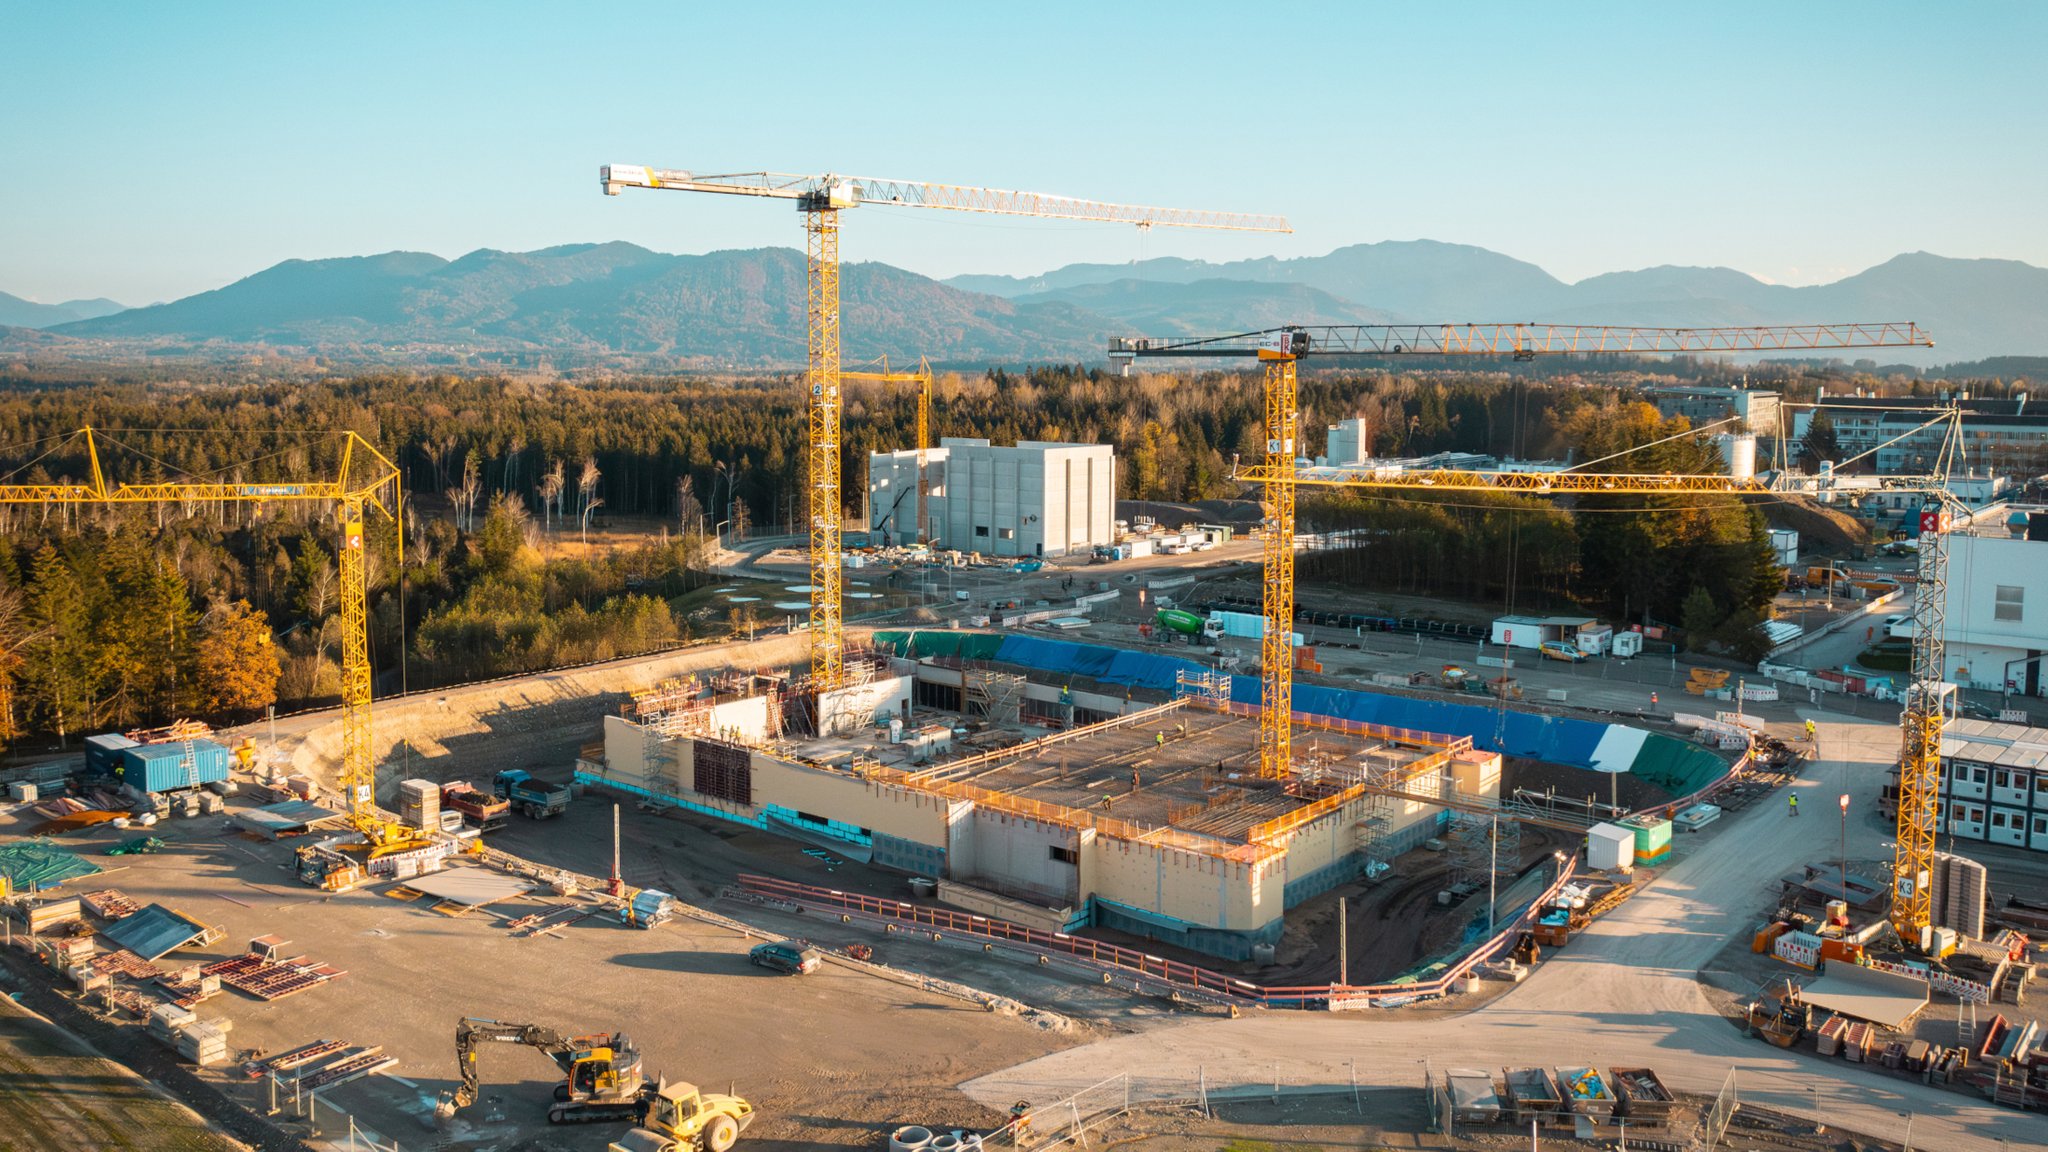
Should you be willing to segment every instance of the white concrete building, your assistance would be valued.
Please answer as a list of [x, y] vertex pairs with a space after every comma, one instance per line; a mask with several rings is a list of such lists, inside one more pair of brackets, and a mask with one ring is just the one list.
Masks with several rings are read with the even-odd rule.
[[[931, 524], [920, 522], [918, 451], [912, 450], [869, 454], [868, 519], [870, 532], [878, 545], [911, 545], [930, 537]], [[928, 484], [926, 519], [931, 498], [943, 495], [945, 466], [948, 453], [943, 447], [926, 452], [925, 478]]]
[[2048, 695], [2048, 677], [2041, 666], [2048, 663], [2048, 542], [1959, 533], [1950, 537], [1945, 611], [1946, 671], [1950, 679], [1963, 686], [1995, 691], [2008, 689], [2015, 694]]
[[1061, 556], [1114, 542], [1116, 463], [1111, 446], [1024, 441], [1013, 447], [994, 446], [984, 439], [948, 438], [926, 454], [925, 484], [926, 523], [917, 525], [917, 452], [871, 453], [869, 467], [869, 525], [890, 543], [909, 543], [921, 538], [940, 547], [1004, 557]]
[[1354, 467], [1364, 463], [1371, 458], [1369, 432], [1365, 418], [1353, 418], [1327, 426], [1326, 452], [1323, 463], [1333, 467]]

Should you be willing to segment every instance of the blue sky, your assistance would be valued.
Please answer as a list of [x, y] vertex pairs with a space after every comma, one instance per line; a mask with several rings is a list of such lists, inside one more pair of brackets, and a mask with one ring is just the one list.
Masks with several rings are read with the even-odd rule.
[[411, 249], [446, 255], [620, 238], [674, 253], [801, 243], [796, 212], [778, 203], [658, 192], [601, 197], [595, 170], [608, 161], [715, 171], [827, 171], [1017, 188], [1128, 202], [1286, 213], [1298, 230], [1290, 237], [1179, 233], [875, 208], [848, 218], [842, 254], [942, 276], [968, 271], [1030, 273], [1076, 260], [1316, 255], [1353, 242], [1423, 238], [1479, 244], [1534, 262], [1566, 279], [1660, 264], [1724, 264], [1779, 283], [1826, 282], [1908, 250], [2048, 262], [2048, 94], [2037, 71], [2048, 4], [1573, 4], [997, 3], [783, 4], [125, 4], [0, 0], [0, 290], [46, 301], [102, 295], [137, 304], [215, 287], [281, 260]]

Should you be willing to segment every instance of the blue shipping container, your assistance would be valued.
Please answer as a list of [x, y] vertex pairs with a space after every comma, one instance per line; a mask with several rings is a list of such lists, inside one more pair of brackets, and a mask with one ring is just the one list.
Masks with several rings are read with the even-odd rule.
[[86, 737], [85, 743], [85, 754], [88, 773], [95, 775], [116, 775], [120, 773], [123, 751], [137, 747], [136, 742], [119, 733], [108, 733]]
[[163, 792], [227, 779], [231, 755], [227, 748], [213, 740], [199, 739], [191, 742], [192, 759], [196, 764], [196, 776], [187, 762], [187, 745], [181, 742], [171, 742], [134, 747], [123, 751], [120, 775], [125, 782], [149, 792]]

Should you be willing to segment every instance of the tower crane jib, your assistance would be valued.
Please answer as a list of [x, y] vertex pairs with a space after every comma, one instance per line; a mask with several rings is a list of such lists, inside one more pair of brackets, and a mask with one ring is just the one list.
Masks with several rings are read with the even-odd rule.
[[[1237, 478], [1263, 484], [1268, 512], [1264, 527], [1263, 634], [1260, 775], [1284, 779], [1291, 775], [1295, 492], [1302, 483], [1345, 487], [1499, 491], [1538, 495], [1744, 493], [1787, 490], [1787, 484], [1748, 477], [1496, 472], [1449, 470], [1383, 474], [1370, 470], [1298, 475], [1297, 361], [1309, 355], [1506, 355], [1522, 361], [1541, 355], [1604, 353], [1716, 353], [1910, 346], [1931, 347], [1933, 341], [1912, 322], [1724, 328], [1650, 328], [1500, 324], [1373, 326], [1289, 326], [1214, 337], [1119, 338], [1111, 342], [1108, 355], [1125, 370], [1140, 358], [1229, 357], [1259, 361], [1265, 382], [1266, 443], [1263, 463], [1236, 471]], [[1939, 816], [1937, 792], [1943, 712], [1954, 688], [1942, 680], [1940, 604], [1946, 576], [1946, 503], [1954, 502], [1941, 478], [1898, 478], [1888, 488], [1928, 492], [1934, 504], [1923, 516], [1923, 543], [1914, 647], [1914, 678], [1901, 719], [1903, 750], [1891, 922], [1907, 942], [1925, 943], [1931, 897], [1927, 889]]]
[[[762, 172], [703, 174], [640, 165], [612, 164], [600, 168], [600, 184], [605, 195], [618, 195], [628, 187], [791, 200], [806, 217], [808, 368], [807, 518], [809, 535], [811, 687], [820, 696], [843, 685], [843, 629], [841, 613], [841, 557], [842, 495], [839, 252], [839, 213], [858, 206], [876, 205], [1191, 229], [1275, 232], [1291, 231], [1283, 217], [1110, 203], [1037, 193], [924, 182], [826, 174], [808, 175]], [[820, 715], [821, 730], [830, 722]]]

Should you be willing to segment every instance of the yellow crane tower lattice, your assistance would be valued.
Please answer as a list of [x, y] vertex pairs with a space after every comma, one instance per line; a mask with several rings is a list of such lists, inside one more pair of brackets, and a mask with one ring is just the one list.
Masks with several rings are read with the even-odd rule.
[[922, 182], [833, 175], [799, 175], [759, 172], [708, 175], [636, 165], [612, 164], [599, 170], [603, 192], [615, 196], [626, 188], [646, 188], [791, 200], [804, 215], [807, 241], [807, 298], [809, 407], [807, 461], [810, 580], [811, 687], [821, 693], [843, 684], [843, 631], [841, 619], [841, 459], [839, 213], [866, 204], [1177, 228], [1281, 232], [1291, 231], [1282, 217], [1106, 203], [1044, 194]]
[[[1297, 361], [1310, 355], [1486, 355], [1528, 360], [1540, 355], [1611, 353], [1712, 353], [1894, 346], [1931, 346], [1932, 342], [1913, 324], [1861, 324], [1689, 329], [1510, 324], [1382, 326], [1293, 326], [1206, 338], [1119, 338], [1111, 342], [1108, 356], [1127, 373], [1133, 360], [1147, 358], [1255, 358], [1264, 364], [1265, 463], [1242, 471], [1240, 478], [1263, 484], [1268, 513], [1264, 526], [1262, 597], [1264, 616], [1261, 661], [1260, 775], [1281, 780], [1291, 775], [1295, 498], [1298, 444]], [[1680, 485], [1688, 478], [1662, 478]]]
[[930, 522], [928, 516], [929, 483], [927, 477], [928, 455], [932, 446], [930, 436], [934, 383], [928, 359], [920, 357], [917, 370], [913, 372], [890, 372], [887, 356], [877, 359], [878, 371], [859, 370], [841, 372], [841, 380], [889, 383], [909, 383], [918, 385], [919, 391], [915, 419], [915, 443], [918, 478], [916, 534], [919, 541], [930, 539]]
[[365, 837], [371, 856], [409, 849], [422, 843], [412, 831], [384, 817], [375, 805], [371, 707], [372, 675], [368, 649], [365, 514], [371, 507], [397, 519], [401, 494], [399, 470], [373, 446], [353, 432], [338, 433], [338, 464], [332, 479], [312, 481], [297, 479], [221, 482], [111, 480], [103, 470], [98, 437], [90, 426], [67, 436], [44, 455], [75, 445], [85, 453], [88, 477], [83, 483], [0, 484], [0, 504], [77, 505], [316, 502], [337, 506], [341, 518], [338, 563], [342, 636], [342, 756], [337, 780], [350, 826]]
[[[1939, 823], [1939, 766], [1943, 724], [1956, 686], [1942, 678], [1948, 535], [1953, 513], [1962, 509], [1948, 486], [1959, 436], [1959, 415], [1952, 409], [1842, 463], [1846, 464], [1941, 424], [1949, 428], [1931, 474], [1877, 478], [1876, 491], [1922, 494], [1917, 594], [1914, 601], [1913, 675], [1901, 717], [1902, 739], [1899, 804], [1896, 819], [1894, 882], [1888, 917], [1903, 941], [1924, 950], [1930, 946], [1931, 893], [1929, 884]], [[1437, 492], [1478, 491], [1537, 496], [1729, 494], [1826, 494], [1834, 489], [1834, 476], [1776, 475], [1766, 478], [1710, 474], [1629, 474], [1574, 471], [1532, 472], [1438, 469], [1381, 472], [1371, 469], [1326, 468], [1294, 477], [1286, 486]], [[1237, 469], [1233, 479], [1269, 484], [1273, 474], [1267, 465]]]

